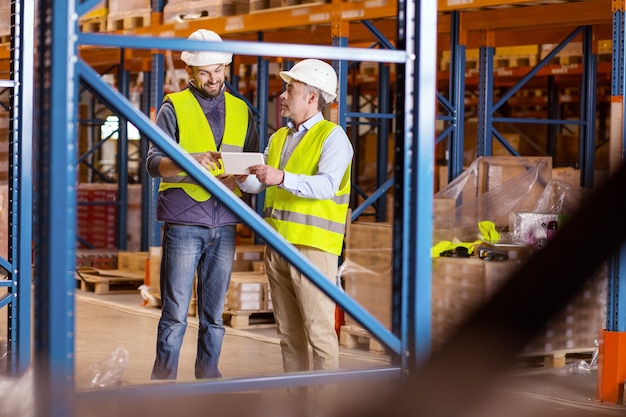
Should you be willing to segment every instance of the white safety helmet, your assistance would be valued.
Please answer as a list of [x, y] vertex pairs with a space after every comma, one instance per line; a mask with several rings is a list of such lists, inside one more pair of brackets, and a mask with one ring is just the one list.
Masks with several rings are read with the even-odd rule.
[[317, 59], [306, 59], [297, 63], [288, 71], [282, 71], [278, 74], [287, 83], [293, 80], [305, 83], [310, 86], [315, 87], [322, 91], [323, 98], [327, 104], [333, 102], [337, 96], [337, 75], [332, 66], [325, 62]]
[[[229, 52], [205, 51], [183, 51], [181, 54], [181, 60], [189, 66], [205, 66], [217, 64], [229, 65], [232, 61], [233, 54]], [[190, 40], [196, 40], [217, 42], [221, 42], [222, 38], [215, 32], [205, 29], [199, 29], [192, 33], [188, 38]]]

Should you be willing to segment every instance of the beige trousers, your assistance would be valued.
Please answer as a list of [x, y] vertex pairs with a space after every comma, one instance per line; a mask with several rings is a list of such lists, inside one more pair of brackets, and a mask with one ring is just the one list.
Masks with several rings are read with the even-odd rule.
[[[338, 368], [338, 339], [335, 330], [335, 303], [277, 252], [268, 246], [265, 252], [265, 264], [270, 286], [274, 314], [280, 341], [284, 372], [310, 371], [308, 345], [312, 347], [313, 370], [330, 370]], [[310, 247], [296, 246], [300, 253], [319, 269], [328, 280], [334, 283], [338, 267], [338, 256]]]

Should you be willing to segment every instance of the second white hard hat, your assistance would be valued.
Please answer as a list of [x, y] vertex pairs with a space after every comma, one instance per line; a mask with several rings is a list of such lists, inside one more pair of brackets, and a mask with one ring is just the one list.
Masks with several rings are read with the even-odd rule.
[[[229, 65], [232, 61], [233, 54], [229, 52], [203, 51], [183, 51], [181, 54], [181, 60], [189, 66], [204, 66], [218, 64]], [[188, 38], [190, 40], [197, 40], [206, 41], [221, 42], [222, 38], [215, 32], [205, 29], [199, 29], [192, 33]]]
[[297, 63], [288, 71], [282, 71], [278, 74], [286, 82], [293, 80], [299, 81], [322, 90], [322, 94], [326, 103], [330, 103], [334, 101], [337, 96], [337, 75], [332, 66], [325, 62], [317, 59], [306, 59]]

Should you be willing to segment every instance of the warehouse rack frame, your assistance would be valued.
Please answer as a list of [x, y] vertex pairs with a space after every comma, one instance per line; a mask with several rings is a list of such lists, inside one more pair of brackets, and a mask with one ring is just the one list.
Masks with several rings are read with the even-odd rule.
[[[71, 350], [67, 350], [73, 338], [72, 333], [63, 333], [59, 336], [50, 334], [49, 330], [71, 330], [66, 314], [73, 315], [73, 309], [69, 309], [68, 294], [63, 292], [74, 278], [67, 279], [68, 271], [63, 267], [69, 267], [76, 260], [61, 251], [55, 250], [61, 248], [71, 248], [74, 237], [68, 238], [73, 226], [71, 218], [74, 208], [71, 204], [67, 205], [64, 197], [68, 197], [68, 201], [72, 200], [72, 181], [57, 184], [52, 179], [64, 179], [63, 173], [71, 180], [70, 167], [67, 163], [71, 158], [65, 154], [70, 152], [72, 133], [68, 126], [63, 126], [61, 122], [68, 122], [70, 126], [74, 116], [64, 107], [73, 105], [74, 73], [74, 65], [85, 70], [84, 74], [88, 74], [88, 68], [84, 68], [82, 64], [74, 64], [75, 56], [69, 52], [70, 46], [63, 46], [69, 39], [72, 46], [76, 40], [72, 38], [73, 31], [69, 25], [76, 20], [76, 14], [50, 1], [44, 3], [44, 10], [41, 17], [51, 17], [48, 27], [44, 26], [45, 31], [40, 40], [45, 41], [51, 39], [52, 52], [48, 57], [53, 61], [43, 63], [51, 69], [50, 75], [54, 81], [70, 81], [66, 83], [42, 84], [44, 95], [41, 101], [51, 103], [60, 104], [59, 108], [52, 106], [48, 108], [56, 114], [63, 117], [57, 120], [53, 118], [46, 123], [42, 123], [38, 126], [43, 134], [41, 139], [46, 151], [50, 150], [50, 155], [54, 165], [67, 168], [56, 174], [49, 172], [51, 178], [47, 179], [40, 174], [41, 184], [46, 186], [41, 190], [45, 198], [50, 200], [43, 200], [44, 215], [43, 219], [48, 219], [41, 224], [45, 226], [44, 237], [52, 236], [50, 232], [59, 232], [61, 245], [57, 248], [51, 248], [48, 242], [36, 244], [37, 249], [43, 249], [44, 256], [53, 255], [60, 255], [58, 260], [51, 258], [37, 263], [36, 272], [43, 272], [44, 278], [54, 278], [54, 282], [58, 282], [62, 285], [55, 289], [44, 283], [40, 287], [36, 296], [42, 301], [42, 305], [36, 307], [37, 316], [46, 322], [39, 323], [36, 332], [36, 353], [48, 356], [49, 361], [43, 360], [43, 363], [49, 365], [42, 385], [48, 382], [54, 382], [50, 377], [52, 375], [64, 377], [68, 376], [67, 358], [71, 361]], [[67, 411], [61, 403], [72, 390], [66, 390], [68, 384], [61, 382], [54, 392], [63, 395], [57, 399], [44, 393], [40, 398], [42, 404], [52, 406], [41, 415], [72, 415], [61, 413]], [[423, 178], [419, 178], [420, 184], [425, 187], [415, 187], [419, 192], [415, 195], [416, 189], [400, 190], [400, 195], [405, 192], [408, 199], [397, 202], [405, 211], [412, 198], [417, 197], [418, 201], [429, 201], [430, 197], [425, 198], [428, 185], [420, 183], [424, 179], [428, 179], [428, 171]], [[428, 163], [421, 159], [426, 157], [424, 152], [421, 156], [412, 155], [418, 169], [413, 175], [423, 174], [422, 169], [428, 167]], [[78, 14], [92, 6], [96, 1], [83, 1], [78, 8]], [[428, 209], [422, 206], [410, 209], [416, 211], [423, 215], [428, 213]], [[55, 138], [68, 146], [64, 148], [57, 143], [53, 143], [51, 138]], [[403, 237], [401, 239], [410, 239], [406, 243], [415, 243], [414, 237]], [[403, 161], [401, 169], [414, 166]], [[60, 322], [55, 323], [51, 321], [52, 316], [60, 318]], [[42, 284], [41, 278], [35, 274], [36, 283]], [[51, 94], [47, 89], [62, 93], [59, 95]], [[411, 272], [412, 265], [407, 265], [402, 267], [407, 269]], [[59, 224], [53, 225], [51, 219], [58, 220]], [[408, 250], [414, 250], [415, 246], [407, 245]], [[54, 34], [59, 31], [68, 38]], [[62, 69], [69, 69], [68, 74], [63, 74]], [[418, 127], [422, 119], [416, 116]], [[401, 175], [406, 176], [408, 170], [404, 170]], [[67, 6], [73, 6], [74, 2], [69, 1]], [[420, 148], [422, 144], [418, 142], [419, 150], [428, 150]], [[45, 317], [45, 313], [51, 313], [49, 318]], [[328, 51], [328, 57], [335, 57]], [[57, 202], [61, 207], [53, 207]], [[45, 77], [39, 81], [48, 81]], [[60, 98], [70, 99], [64, 102]], [[244, 48], [237, 53], [244, 53]], [[208, 189], [212, 184], [206, 183]], [[411, 143], [407, 146], [411, 151]], [[70, 184], [66, 189], [62, 187]], [[55, 273], [60, 273], [55, 278]], [[216, 189], [216, 195], [220, 192]], [[60, 192], [55, 195], [54, 191]]]
[[9, 123], [9, 156], [8, 201], [4, 202], [2, 210], [8, 210], [8, 259], [0, 258], [0, 268], [4, 276], [0, 281], [0, 288], [4, 289], [0, 297], [0, 309], [7, 308], [6, 361], [8, 373], [12, 375], [22, 375], [31, 364], [31, 284], [32, 256], [31, 249], [33, 233], [32, 229], [33, 219], [32, 162], [33, 150], [32, 143], [33, 95], [34, 89], [32, 81], [34, 72], [33, 43], [33, 26], [34, 11], [32, 2], [15, 2], [11, 10], [11, 29], [15, 35], [11, 39], [11, 55], [10, 80], [0, 80], [0, 87], [10, 88]]
[[[436, 6], [418, 3], [417, 15], [411, 2], [403, 4], [406, 27], [402, 31], [402, 49], [395, 51], [374, 51], [343, 47], [276, 45], [241, 42], [226, 42], [208, 46], [202, 43], [174, 38], [163, 38], [158, 41], [163, 49], [177, 50], [188, 49], [228, 50], [238, 54], [274, 56], [280, 51], [281, 56], [326, 58], [339, 61], [360, 60], [397, 63], [405, 66], [409, 74], [403, 81], [402, 112], [397, 134], [403, 144], [399, 154], [409, 156], [398, 169], [397, 194], [407, 203], [401, 206], [406, 215], [398, 216], [404, 223], [398, 225], [402, 262], [403, 308], [401, 338], [391, 333], [348, 297], [325, 280], [317, 270], [244, 204], [230, 196], [220, 184], [197, 167], [193, 160], [168, 141], [146, 116], [132, 108], [124, 97], [101, 81], [97, 73], [76, 55], [78, 44], [150, 49], [153, 44], [150, 39], [115, 35], [75, 33], [77, 16], [96, 4], [95, 0], [62, 3], [44, 0], [39, 3], [39, 107], [46, 111], [37, 118], [39, 161], [50, 161], [36, 172], [41, 208], [41, 237], [35, 241], [36, 260], [35, 265], [35, 316], [39, 324], [35, 330], [35, 358], [36, 402], [38, 415], [71, 416], [74, 393], [73, 377], [74, 309], [73, 305], [75, 246], [75, 221], [76, 203], [74, 150], [76, 145], [75, 116], [78, 79], [95, 89], [105, 91], [103, 98], [169, 154], [214, 195], [247, 220], [249, 226], [288, 259], [399, 357], [402, 369], [413, 369], [429, 356], [430, 304], [428, 299], [430, 280], [429, 234], [417, 233], [423, 227], [430, 228], [428, 221], [413, 225], [413, 219], [430, 219], [432, 191], [432, 146], [434, 111], [430, 98], [434, 96], [434, 73], [427, 68], [435, 63], [435, 46], [428, 40], [434, 38], [436, 31]], [[278, 377], [275, 386], [287, 386], [309, 378], [329, 380], [330, 375]], [[222, 386], [216, 383], [199, 383], [203, 392], [209, 392], [211, 386]], [[177, 385], [178, 389], [168, 389], [172, 396], [190, 388]], [[392, 367], [384, 373], [400, 376], [400, 369]], [[416, 14], [420, 23], [416, 34], [413, 25]], [[412, 93], [418, 85], [425, 86], [416, 96]], [[233, 384], [245, 387], [245, 380]], [[418, 278], [408, 283], [408, 275]], [[144, 387], [147, 393], [156, 387]], [[417, 262], [422, 265], [418, 275]], [[429, 139], [418, 141], [418, 136]]]

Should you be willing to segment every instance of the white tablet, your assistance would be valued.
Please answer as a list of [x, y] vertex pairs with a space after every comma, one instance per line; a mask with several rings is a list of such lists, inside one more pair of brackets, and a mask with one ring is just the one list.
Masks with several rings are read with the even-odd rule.
[[249, 174], [248, 168], [251, 166], [265, 164], [263, 153], [241, 152], [221, 152], [223, 168], [226, 174], [237, 175], [242, 175]]

